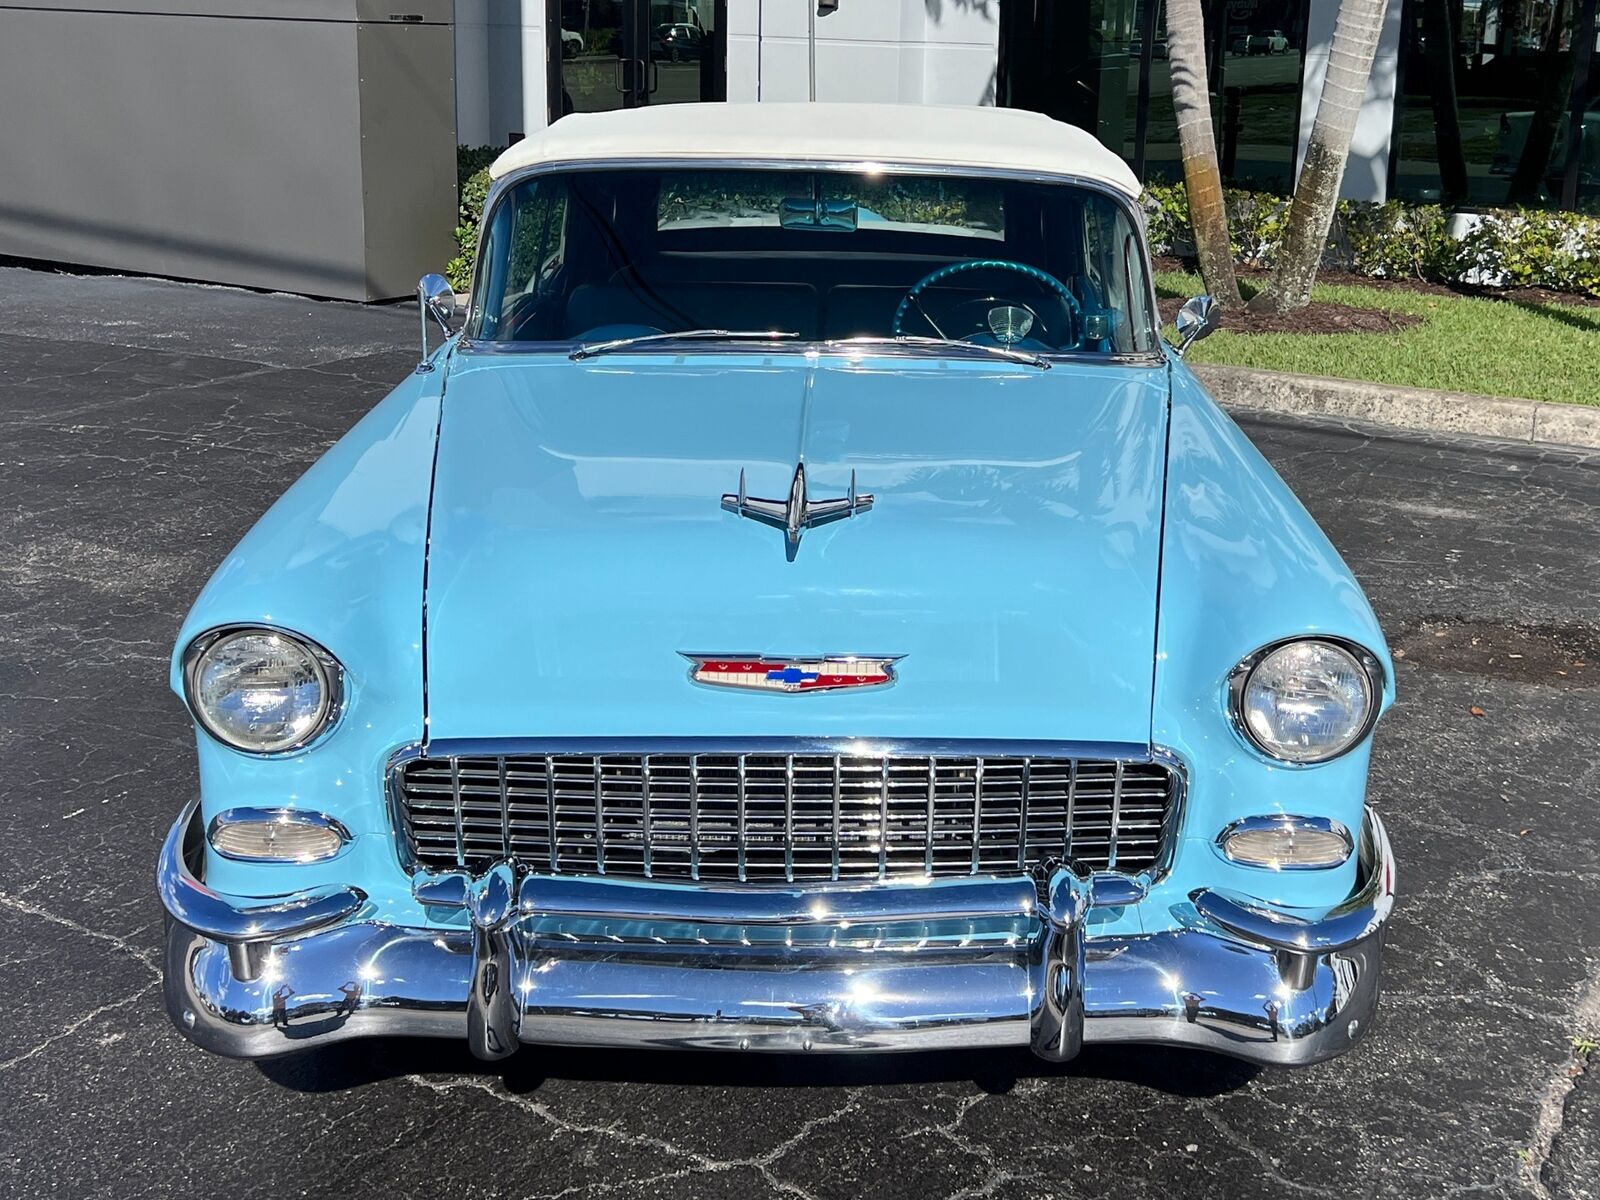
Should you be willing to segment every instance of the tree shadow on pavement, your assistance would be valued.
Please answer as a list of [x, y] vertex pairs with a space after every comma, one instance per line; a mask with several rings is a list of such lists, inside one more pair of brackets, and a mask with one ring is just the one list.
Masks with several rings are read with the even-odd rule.
[[477, 1061], [463, 1044], [438, 1039], [359, 1039], [256, 1064], [261, 1073], [278, 1085], [308, 1094], [341, 1092], [405, 1075], [469, 1075], [501, 1079], [508, 1092], [536, 1093], [547, 1080], [625, 1082], [686, 1087], [785, 1088], [888, 1086], [968, 1081], [993, 1095], [1009, 1092], [1021, 1078], [1087, 1079], [1128, 1083], [1184, 1098], [1205, 1098], [1232, 1092], [1247, 1084], [1261, 1069], [1251, 1064], [1187, 1049], [1135, 1046], [1089, 1046], [1069, 1064], [1050, 1064], [1025, 1050], [935, 1051], [912, 1054], [740, 1054], [711, 1051], [621, 1050], [527, 1045], [499, 1063]]

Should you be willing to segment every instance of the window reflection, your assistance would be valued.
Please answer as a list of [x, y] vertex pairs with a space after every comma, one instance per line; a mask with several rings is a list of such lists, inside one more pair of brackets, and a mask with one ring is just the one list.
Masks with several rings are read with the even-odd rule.
[[[1301, 87], [1307, 32], [1308, 0], [1212, 0], [1207, 4], [1208, 68], [1213, 120], [1223, 180], [1231, 186], [1288, 195], [1293, 185]], [[1150, 0], [1148, 7], [1153, 26], [1143, 164], [1145, 181], [1176, 182], [1183, 178], [1165, 27], [1165, 0]], [[1133, 70], [1129, 72], [1124, 97], [1124, 155], [1137, 161], [1136, 128], [1140, 106], [1139, 62], [1142, 32], [1136, 32], [1132, 41]]]
[[1594, 209], [1600, 178], [1600, 112], [1589, 113], [1597, 107], [1595, 69], [1577, 89], [1585, 118], [1576, 157], [1568, 153], [1577, 39], [1596, 36], [1591, 28], [1578, 35], [1579, 0], [1407, 0], [1402, 38], [1403, 69], [1394, 193], [1402, 198], [1456, 205], [1559, 207], [1571, 165], [1578, 206]]

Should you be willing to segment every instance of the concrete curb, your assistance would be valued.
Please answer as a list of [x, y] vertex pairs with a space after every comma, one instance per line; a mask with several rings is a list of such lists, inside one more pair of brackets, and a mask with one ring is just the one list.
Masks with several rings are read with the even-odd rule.
[[1512, 399], [1210, 364], [1192, 364], [1192, 369], [1219, 403], [1280, 413], [1355, 419], [1404, 430], [1485, 436], [1535, 444], [1600, 449], [1600, 407]]

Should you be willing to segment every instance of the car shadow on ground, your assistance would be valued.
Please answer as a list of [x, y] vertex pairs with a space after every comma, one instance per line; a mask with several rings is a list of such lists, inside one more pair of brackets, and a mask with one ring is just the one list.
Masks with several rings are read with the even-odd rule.
[[376, 1038], [352, 1041], [257, 1063], [257, 1069], [273, 1083], [303, 1093], [334, 1093], [406, 1075], [468, 1075], [499, 1078], [512, 1094], [535, 1093], [549, 1080], [721, 1087], [848, 1087], [967, 1082], [995, 1095], [1009, 1092], [1019, 1080], [1030, 1078], [1080, 1078], [1128, 1083], [1183, 1098], [1207, 1098], [1238, 1090], [1261, 1072], [1259, 1066], [1198, 1051], [1129, 1045], [1088, 1047], [1069, 1064], [1051, 1064], [1023, 1050], [954, 1051], [873, 1055], [738, 1054], [707, 1051], [620, 1050], [526, 1045], [502, 1062], [488, 1063], [475, 1059], [463, 1044], [437, 1040]]

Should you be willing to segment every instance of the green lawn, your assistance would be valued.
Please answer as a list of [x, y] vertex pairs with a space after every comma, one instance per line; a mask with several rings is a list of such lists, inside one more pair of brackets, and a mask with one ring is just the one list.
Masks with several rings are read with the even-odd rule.
[[[1226, 327], [1192, 348], [1189, 360], [1457, 391], [1600, 406], [1600, 307], [1550, 305], [1408, 291], [1404, 289], [1318, 284], [1314, 290], [1314, 299], [1420, 315], [1424, 322], [1393, 334], [1233, 334]], [[1161, 271], [1155, 278], [1161, 296], [1186, 297], [1202, 290], [1198, 275]]]

